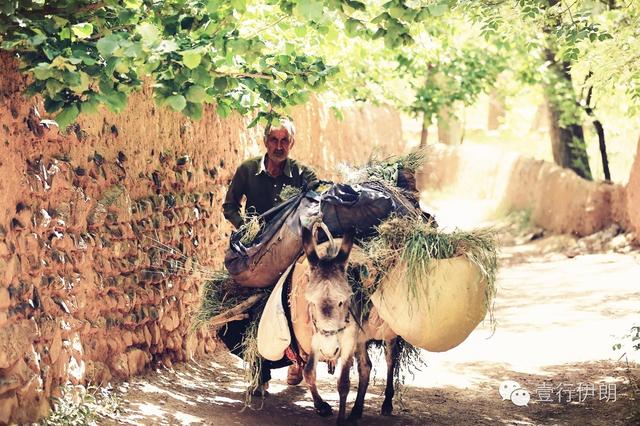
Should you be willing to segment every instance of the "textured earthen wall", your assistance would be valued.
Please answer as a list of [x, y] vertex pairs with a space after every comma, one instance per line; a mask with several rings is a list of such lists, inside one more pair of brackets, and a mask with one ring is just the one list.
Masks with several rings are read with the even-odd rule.
[[640, 241], [640, 140], [638, 141], [638, 147], [634, 163], [632, 169], [629, 181], [626, 188], [626, 192], [627, 198], [626, 198], [629, 220], [633, 227], [638, 240]]
[[537, 225], [557, 233], [569, 233], [581, 236], [588, 235], [617, 223], [625, 229], [629, 229], [629, 219], [632, 209], [625, 196], [625, 188], [619, 185], [587, 181], [579, 177], [573, 172], [548, 162], [526, 158], [514, 153], [506, 152], [496, 148], [479, 145], [466, 145], [455, 147], [435, 145], [429, 147], [426, 164], [422, 173], [422, 190], [448, 190], [469, 198], [489, 199], [495, 200], [496, 210], [531, 210], [531, 219]]
[[[229, 180], [238, 163], [247, 156], [261, 152], [257, 130], [246, 131], [246, 122], [237, 116], [222, 120], [209, 108], [201, 121], [194, 122], [177, 113], [155, 108], [148, 90], [132, 96], [127, 110], [118, 116], [108, 113], [82, 118], [69, 135], [41, 126], [31, 107], [43, 109], [39, 100], [22, 98], [25, 83], [9, 54], [0, 53], [0, 304], [0, 422], [29, 422], [48, 411], [48, 399], [63, 383], [99, 383], [136, 374], [152, 363], [169, 364], [214, 350], [215, 342], [207, 332], [189, 333], [191, 313], [198, 307], [198, 296], [203, 279], [192, 271], [194, 260], [213, 269], [220, 266], [230, 229], [223, 219], [220, 206]], [[337, 161], [362, 162], [377, 144], [386, 152], [403, 151], [399, 115], [391, 109], [365, 107], [346, 110], [344, 122], [338, 122], [326, 107], [315, 101], [295, 111], [299, 134], [293, 155], [317, 168], [320, 176], [328, 176]]]

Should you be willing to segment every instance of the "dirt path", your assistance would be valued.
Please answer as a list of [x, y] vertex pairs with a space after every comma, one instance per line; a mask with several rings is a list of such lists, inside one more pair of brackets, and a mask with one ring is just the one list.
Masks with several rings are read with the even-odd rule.
[[[621, 353], [612, 351], [612, 347], [637, 319], [640, 294], [640, 256], [638, 252], [582, 254], [579, 242], [563, 237], [549, 237], [527, 242], [531, 235], [517, 238], [508, 237], [501, 255], [502, 264], [495, 313], [498, 323], [493, 335], [488, 324], [483, 324], [460, 346], [445, 353], [422, 353], [427, 366], [406, 381], [401, 400], [397, 400], [393, 418], [377, 416], [382, 401], [384, 362], [382, 356], [375, 360], [376, 380], [369, 389], [362, 425], [555, 424], [606, 425], [639, 423], [631, 417], [634, 405], [639, 408], [628, 379], [629, 372], [637, 376], [637, 364], [618, 361]], [[286, 369], [275, 371], [268, 398], [243, 411], [243, 370], [239, 359], [221, 351], [214, 358], [148, 374], [122, 386], [123, 417], [105, 423], [154, 424], [269, 425], [326, 425], [335, 423], [335, 417], [323, 420], [314, 413], [311, 398], [305, 386], [286, 387]], [[527, 406], [518, 406], [509, 400], [502, 400], [497, 390], [504, 380], [514, 380], [531, 395]], [[337, 407], [335, 381], [321, 365], [319, 375], [320, 391], [329, 403]], [[356, 373], [352, 371], [351, 404], [355, 396]]]

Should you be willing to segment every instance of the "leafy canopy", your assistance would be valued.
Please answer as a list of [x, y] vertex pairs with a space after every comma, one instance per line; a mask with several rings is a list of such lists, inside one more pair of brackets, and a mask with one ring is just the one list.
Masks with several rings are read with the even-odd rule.
[[254, 122], [270, 120], [307, 100], [310, 93], [329, 89], [340, 97], [375, 101], [389, 100], [411, 112], [433, 117], [442, 107], [457, 102], [468, 104], [493, 85], [498, 74], [507, 68], [529, 83], [544, 82], [546, 43], [552, 43], [558, 60], [570, 62], [594, 87], [594, 98], [613, 86], [625, 84], [627, 93], [640, 107], [639, 8], [638, 2], [575, 0], [570, 3], [558, 0], [377, 0], [371, 1], [341, 0], [12, 0], [0, 4], [0, 46], [19, 55], [23, 70], [33, 76], [29, 92], [42, 94], [46, 108], [64, 128], [82, 113], [93, 113], [100, 104], [115, 112], [123, 111], [130, 93], [141, 88], [146, 81], [153, 83], [155, 102], [196, 119], [202, 116], [203, 104], [214, 104], [221, 117], [236, 111], [243, 115], [256, 114]]

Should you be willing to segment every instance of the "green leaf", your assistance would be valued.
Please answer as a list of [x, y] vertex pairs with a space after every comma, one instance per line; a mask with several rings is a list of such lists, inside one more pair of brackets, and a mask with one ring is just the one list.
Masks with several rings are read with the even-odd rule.
[[80, 73], [76, 72], [67, 71], [63, 73], [63, 81], [66, 85], [70, 87], [75, 86], [81, 84], [81, 80]]
[[126, 8], [131, 9], [139, 9], [142, 5], [142, 1], [140, 0], [124, 0], [124, 4]]
[[231, 0], [231, 2], [230, 2], [232, 7], [240, 12], [242, 12], [246, 11], [246, 1], [244, 0]]
[[432, 16], [436, 17], [444, 15], [449, 9], [449, 6], [445, 3], [439, 3], [432, 5], [428, 6], [429, 11]]
[[117, 113], [122, 111], [126, 107], [127, 99], [126, 94], [121, 92], [116, 91], [112, 89], [108, 91], [104, 91], [102, 87], [106, 88], [107, 87], [101, 84], [101, 93], [97, 95], [97, 98], [103, 103], [112, 111]]
[[120, 37], [113, 35], [108, 35], [108, 36], [101, 38], [96, 44], [97, 49], [102, 56], [106, 58], [111, 56], [119, 46]]
[[191, 72], [191, 79], [194, 83], [204, 87], [211, 86], [212, 78], [209, 72], [201, 65], [197, 68]]
[[278, 70], [274, 68], [273, 70], [272, 68], [272, 74], [279, 80], [286, 80], [288, 77], [288, 75], [284, 72]]
[[296, 12], [298, 14], [307, 20], [313, 21], [318, 19], [322, 17], [323, 13], [323, 5], [322, 1], [318, 0], [300, 0], [294, 9]]
[[155, 44], [160, 38], [160, 32], [158, 28], [154, 25], [149, 23], [144, 23], [137, 26], [136, 31], [141, 37], [143, 43], [148, 46]]
[[90, 37], [93, 32], [93, 25], [90, 23], [78, 23], [80, 24], [76, 24], [71, 27], [73, 33], [80, 39], [84, 39]]
[[229, 107], [225, 104], [219, 103], [217, 105], [216, 112], [220, 117], [224, 118], [228, 117], [231, 111]]
[[93, 96], [91, 96], [87, 101], [83, 102], [80, 106], [80, 110], [82, 114], [93, 114], [98, 112], [98, 107], [99, 103], [97, 99]]
[[189, 102], [186, 106], [183, 111], [184, 114], [191, 118], [196, 120], [200, 120], [202, 118], [203, 108], [201, 104], [197, 103], [193, 103]]
[[215, 13], [218, 9], [220, 5], [221, 1], [222, 0], [208, 0], [206, 8], [208, 13]]
[[164, 53], [168, 53], [176, 51], [178, 47], [177, 43], [173, 40], [162, 40], [156, 49], [160, 52]]
[[378, 29], [374, 34], [372, 37], [374, 40], [385, 36], [386, 34], [386, 30], [382, 28], [378, 28]]
[[34, 75], [37, 80], [45, 80], [51, 77], [52, 75], [52, 70], [50, 69], [48, 64], [44, 63], [39, 63], [37, 66], [32, 69], [32, 71]]
[[198, 52], [194, 50], [188, 50], [181, 53], [183, 59], [183, 63], [186, 67], [190, 69], [194, 69], [198, 67], [202, 59], [202, 55]]
[[214, 86], [217, 90], [221, 92], [225, 90], [228, 86], [228, 81], [226, 77], [219, 77], [221, 78], [216, 78], [214, 81]]
[[404, 15], [404, 10], [403, 8], [398, 6], [395, 6], [390, 8], [388, 13], [393, 17], [397, 19], [403, 19]]
[[181, 95], [173, 95], [168, 97], [165, 101], [173, 110], [178, 111], [182, 111], [185, 107], [187, 102], [186, 101], [185, 97]]
[[139, 42], [135, 42], [130, 45], [124, 50], [124, 54], [126, 57], [133, 58], [138, 58], [142, 56], [142, 46]]
[[346, 2], [346, 3], [348, 6], [355, 10], [360, 10], [365, 11], [366, 9], [366, 7], [364, 3], [358, 1], [348, 0]]
[[358, 35], [358, 31], [361, 26], [361, 21], [351, 18], [350, 18], [345, 22], [345, 26], [346, 34], [350, 37], [354, 37]]
[[50, 78], [46, 81], [45, 85], [47, 93], [50, 97], [53, 97], [64, 88], [64, 86], [61, 82], [56, 79], [52, 78]]
[[55, 120], [57, 122], [60, 129], [66, 129], [70, 124], [74, 122], [80, 112], [78, 108], [75, 104], [70, 106], [65, 107], [61, 112], [56, 115]]
[[313, 86], [319, 80], [319, 76], [316, 74], [310, 74], [307, 78], [308, 82]]
[[194, 85], [187, 88], [186, 98], [188, 102], [200, 104], [204, 101], [206, 97], [206, 91], [202, 86]]
[[65, 27], [61, 29], [59, 33], [59, 36], [61, 40], [67, 40], [71, 38], [71, 30], [67, 27]]

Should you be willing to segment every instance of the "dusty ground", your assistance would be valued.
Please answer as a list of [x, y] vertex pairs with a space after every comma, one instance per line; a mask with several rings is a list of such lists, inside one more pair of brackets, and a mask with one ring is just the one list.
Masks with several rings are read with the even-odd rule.
[[[612, 347], [638, 318], [638, 302], [640, 294], [640, 252], [627, 244], [613, 229], [584, 241], [564, 236], [546, 236], [537, 230], [522, 231], [512, 222], [502, 227], [501, 269], [494, 315], [498, 322], [494, 334], [488, 324], [483, 324], [460, 346], [445, 353], [422, 353], [427, 367], [408, 378], [401, 396], [396, 401], [393, 418], [377, 416], [382, 401], [384, 362], [382, 356], [376, 360], [376, 378], [367, 395], [363, 425], [554, 424], [587, 425], [639, 424], [639, 418], [633, 418], [634, 407], [640, 411], [640, 403], [634, 399], [634, 384], [628, 379], [638, 375], [638, 368], [631, 357], [635, 352], [614, 351]], [[250, 409], [243, 409], [243, 369], [238, 359], [222, 351], [213, 358], [147, 374], [120, 387], [124, 413], [118, 419], [108, 420], [104, 424], [120, 424], [303, 425], [307, 426], [333, 424], [336, 418], [322, 419], [314, 413], [310, 395], [305, 386], [286, 387], [286, 368], [275, 372], [268, 399], [256, 401]], [[528, 406], [518, 406], [498, 394], [499, 385], [506, 380], [516, 381], [531, 394]], [[337, 407], [335, 380], [320, 366], [320, 388], [329, 403]], [[353, 371], [351, 401], [355, 398], [356, 375]]]

